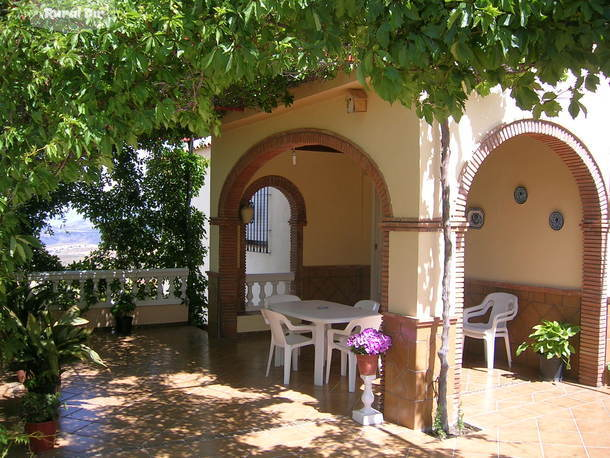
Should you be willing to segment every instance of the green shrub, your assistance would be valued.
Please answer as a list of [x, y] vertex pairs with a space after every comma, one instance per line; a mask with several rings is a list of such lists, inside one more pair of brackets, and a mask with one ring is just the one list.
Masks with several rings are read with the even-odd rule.
[[517, 356], [527, 349], [530, 348], [537, 353], [544, 355], [548, 359], [555, 357], [560, 359], [566, 364], [566, 368], [570, 369], [570, 355], [575, 352], [574, 347], [570, 344], [569, 339], [577, 334], [580, 330], [579, 326], [566, 323], [560, 323], [556, 321], [548, 321], [544, 320], [542, 323], [533, 327], [534, 332], [529, 335], [530, 340], [520, 344], [516, 351]]
[[10, 308], [0, 304], [0, 314], [9, 328], [5, 333], [7, 339], [0, 344], [8, 363], [12, 366], [26, 371], [26, 380], [25, 384], [29, 391], [39, 393], [54, 393], [60, 381], [60, 377], [65, 365], [86, 360], [98, 365], [105, 366], [98, 354], [86, 345], [92, 330], [83, 326], [89, 322], [80, 316], [81, 310], [75, 305], [55, 319], [48, 310], [42, 310], [36, 315], [29, 313], [25, 321], [21, 320]]
[[115, 318], [126, 316], [131, 316], [134, 312], [136, 308], [134, 297], [130, 292], [122, 291], [118, 293], [111, 309], [111, 312]]
[[21, 400], [22, 415], [27, 423], [38, 423], [55, 420], [59, 417], [59, 408], [61, 404], [58, 393], [43, 393], [27, 392]]
[[27, 446], [30, 436], [29, 434], [23, 432], [23, 424], [19, 423], [8, 428], [0, 423], [0, 458], [5, 458], [8, 454], [12, 446], [17, 445]]

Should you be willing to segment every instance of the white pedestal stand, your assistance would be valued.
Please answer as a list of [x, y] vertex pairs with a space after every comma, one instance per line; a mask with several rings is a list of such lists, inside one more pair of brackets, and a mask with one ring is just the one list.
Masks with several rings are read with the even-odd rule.
[[361, 377], [364, 382], [364, 390], [361, 398], [364, 405], [362, 409], [353, 411], [352, 419], [363, 425], [375, 425], [383, 423], [383, 414], [375, 409], [374, 410], [371, 406], [374, 400], [374, 397], [372, 389], [372, 383], [375, 379], [377, 375], [361, 375]]

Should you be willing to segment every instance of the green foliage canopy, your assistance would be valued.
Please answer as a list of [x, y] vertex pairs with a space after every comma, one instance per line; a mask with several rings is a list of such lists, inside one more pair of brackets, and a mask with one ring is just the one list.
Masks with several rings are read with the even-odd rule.
[[164, 131], [141, 141], [138, 149], [127, 145], [113, 155], [111, 168], [99, 169], [95, 180], [73, 184], [67, 194], [72, 206], [89, 219], [100, 232], [101, 242], [98, 249], [81, 262], [71, 265], [70, 269], [129, 269], [189, 267], [190, 273], [187, 292], [192, 311], [197, 322], [202, 322], [207, 280], [199, 269], [203, 264], [207, 249], [203, 243], [207, 237], [205, 230], [205, 215], [191, 204], [187, 183], [193, 191], [200, 189], [204, 184], [207, 161], [202, 157], [187, 150], [181, 135]]
[[[569, 111], [574, 117], [585, 108], [580, 101], [584, 90], [596, 90], [600, 75], [609, 75], [610, 53], [607, 36], [610, 7], [604, 0], [402, 0], [268, 0], [142, 1], [116, 0], [103, 27], [87, 26], [61, 31], [43, 27], [33, 19], [30, 2], [3, 2], [0, 17], [0, 59], [5, 67], [0, 79], [0, 212], [0, 281], [30, 256], [30, 246], [37, 242], [22, 231], [17, 209], [35, 196], [45, 196], [61, 182], [84, 180], [102, 165], [111, 165], [112, 150], [156, 129], [180, 126], [199, 135], [217, 132], [219, 113], [213, 108], [226, 102], [269, 109], [277, 101], [287, 101], [286, 88], [322, 68], [332, 70], [345, 63], [386, 100], [399, 101], [430, 122], [461, 116], [467, 99], [473, 92], [484, 95], [497, 84], [508, 91], [520, 107], [538, 114], [556, 115], [561, 108], [558, 97], [565, 89], [570, 95]], [[568, 74], [572, 74], [564, 89], [554, 89]]]
[[464, 110], [466, 101], [473, 92], [485, 96], [492, 87], [499, 86], [508, 91], [521, 109], [533, 111], [534, 116], [556, 116], [562, 108], [557, 99], [564, 91], [570, 95], [569, 110], [573, 117], [586, 108], [580, 102], [584, 90], [595, 91], [599, 83], [599, 74], [608, 75], [610, 71], [610, 47], [608, 43], [608, 23], [610, 19], [610, 6], [605, 0], [478, 0], [474, 1], [428, 0], [389, 1], [385, 0], [336, 0], [335, 5], [335, 20], [357, 23], [352, 45], [359, 78], [364, 84], [368, 81], [379, 95], [388, 101], [397, 101], [416, 109], [418, 115], [430, 122], [435, 119], [440, 121], [452, 117], [459, 120]]
[[[138, 137], [157, 129], [181, 127], [201, 136], [217, 131], [219, 116], [214, 106], [224, 91], [239, 86], [249, 87], [250, 95], [238, 97], [242, 104], [270, 106], [269, 90], [285, 98], [286, 83], [277, 83], [276, 77], [289, 70], [296, 75], [316, 67], [333, 49], [333, 54], [342, 53], [342, 41], [334, 30], [305, 33], [320, 24], [322, 4], [310, 9], [306, 3], [212, 0], [197, 2], [115, 0], [109, 13], [111, 17], [99, 28], [90, 23], [78, 28], [59, 30], [41, 26], [31, 2], [0, 2], [0, 60], [4, 66], [0, 80], [0, 237], [0, 291], [15, 266], [29, 258], [36, 240], [24, 234], [18, 208], [34, 197], [48, 195], [62, 182], [81, 181], [96, 173], [101, 165], [111, 166], [112, 151], [126, 142], [135, 145]], [[310, 23], [299, 36], [289, 33], [281, 18], [290, 13], [293, 19], [303, 13], [300, 24]]]

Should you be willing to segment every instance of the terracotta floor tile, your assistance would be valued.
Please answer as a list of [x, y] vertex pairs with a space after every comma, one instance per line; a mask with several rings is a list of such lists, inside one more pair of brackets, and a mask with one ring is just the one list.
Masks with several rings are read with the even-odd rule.
[[540, 403], [541, 409], [552, 409], [563, 408], [584, 407], [588, 403], [583, 402], [583, 401], [566, 396], [561, 396], [547, 399], [547, 400]]
[[57, 450], [54, 451], [54, 456], [71, 456], [74, 454], [82, 456], [83, 453], [93, 454], [110, 455], [120, 450], [115, 441], [110, 441], [106, 438], [96, 438], [83, 436], [74, 434], [70, 434], [62, 432], [57, 439]]
[[544, 445], [544, 458], [568, 458], [587, 457], [587, 453], [584, 447], [580, 446], [554, 446]]
[[603, 426], [600, 424], [600, 428], [595, 431], [580, 431], [585, 445], [591, 447], [610, 447], [610, 433], [607, 428], [607, 424]]
[[552, 429], [540, 429], [540, 435], [543, 445], [561, 445], [578, 446], [582, 446], [581, 438], [579, 433], [575, 431], [568, 431], [562, 430], [558, 428]]
[[498, 443], [495, 436], [488, 436], [484, 434], [475, 434], [475, 435], [457, 438], [455, 445], [456, 454], [460, 454], [464, 456], [469, 456], [472, 454], [486, 454], [490, 456], [498, 456]]
[[533, 401], [538, 402], [555, 399], [561, 396], [568, 396], [563, 390], [559, 392], [555, 390], [545, 390], [543, 391], [539, 391], [531, 393], [531, 397]]
[[[351, 456], [481, 457], [486, 456], [542, 456], [538, 438], [538, 424], [549, 454], [583, 453], [575, 422], [588, 442], [590, 456], [601, 456], [606, 451], [603, 431], [610, 431], [610, 390], [584, 388], [574, 384], [530, 381], [501, 367], [489, 372], [479, 366], [463, 368], [464, 393], [461, 400], [466, 422], [485, 428], [467, 436], [440, 441], [426, 434], [388, 423], [378, 427], [362, 427], [351, 420], [351, 410], [360, 406], [360, 388], [354, 393], [347, 393], [347, 378], [338, 376], [338, 365], [334, 361], [330, 384], [318, 388], [312, 381], [313, 353], [309, 348], [302, 352], [299, 371], [292, 372], [290, 385], [282, 385], [282, 368], [274, 368], [269, 377], [264, 377], [269, 336], [258, 334], [233, 340], [208, 341], [206, 333], [191, 327], [138, 328], [132, 337], [122, 338], [103, 333], [94, 333], [92, 344], [108, 362], [110, 372], [77, 364], [62, 376], [63, 395], [69, 406], [62, 413], [62, 430], [58, 448], [50, 456], [157, 456], [161, 457], [200, 456], [299, 456], [306, 457]], [[2, 415], [10, 417], [15, 414], [23, 387], [9, 380], [0, 384], [0, 409]], [[555, 447], [549, 441], [565, 445]]]
[[216, 439], [212, 440], [206, 440], [200, 441], [196, 440], [172, 442], [163, 444], [158, 447], [153, 446], [144, 448], [151, 457], [166, 458], [193, 457], [209, 457], [232, 456], [247, 456], [256, 452], [253, 448], [239, 443], [231, 439]]
[[592, 458], [608, 458], [610, 455], [610, 448], [604, 448], [586, 447], [587, 452], [589, 457]]
[[60, 430], [69, 433], [73, 433], [84, 427], [89, 425], [92, 422], [84, 421], [68, 417], [61, 417], [59, 420], [59, 426]]
[[591, 420], [606, 421], [610, 421], [610, 414], [606, 410], [600, 403], [591, 403], [584, 406], [573, 407], [571, 410], [573, 414], [577, 421], [582, 420]]
[[539, 443], [538, 427], [536, 420], [532, 419], [523, 421], [506, 426], [500, 426], [498, 429], [498, 438], [500, 442], [518, 442], [535, 445], [536, 447]]
[[454, 450], [446, 450], [432, 451], [424, 449], [418, 448], [413, 448], [408, 450], [407, 458], [446, 458], [456, 456], [462, 456], [458, 454], [454, 454]]
[[608, 400], [608, 394], [602, 392], [591, 390], [581, 390], [583, 391], [572, 392], [567, 395], [570, 398], [579, 400], [583, 402], [596, 401], [600, 401]]
[[581, 433], [592, 433], [602, 431], [610, 431], [610, 421], [604, 420], [594, 419], [590, 419], [582, 418], [575, 421]]
[[499, 457], [504, 458], [537, 458], [543, 456], [539, 444], [529, 443], [499, 443]]
[[537, 420], [540, 431], [559, 431], [574, 432], [578, 431], [576, 423], [571, 416], [569, 414], [564, 417], [557, 417], [549, 415], [542, 417], [538, 418]]

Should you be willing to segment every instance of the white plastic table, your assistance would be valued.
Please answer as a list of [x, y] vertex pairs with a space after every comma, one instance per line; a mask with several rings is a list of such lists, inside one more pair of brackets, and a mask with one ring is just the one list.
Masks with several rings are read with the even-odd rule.
[[304, 301], [287, 302], [268, 305], [270, 309], [288, 316], [303, 320], [310, 321], [315, 326], [314, 335], [315, 351], [314, 374], [314, 385], [324, 385], [324, 365], [326, 338], [326, 324], [349, 323], [352, 319], [379, 315], [378, 313], [367, 310], [359, 309], [346, 305], [327, 301], [317, 300], [306, 300]]

